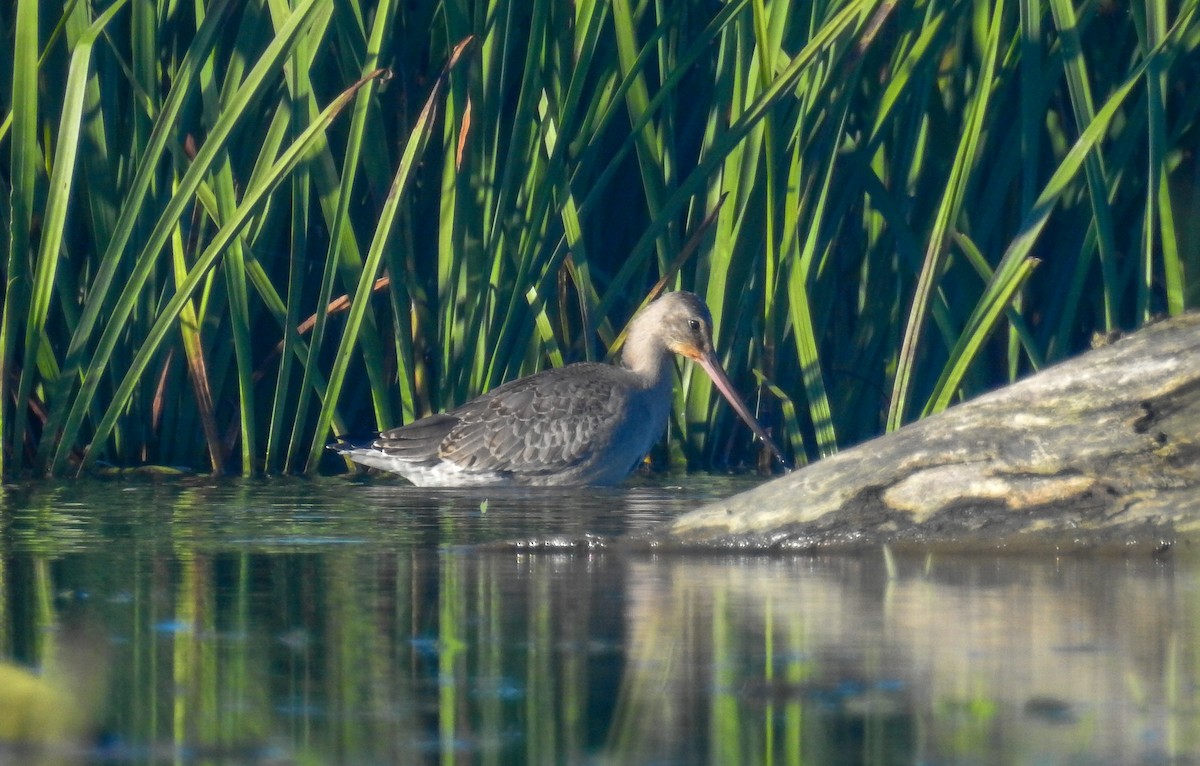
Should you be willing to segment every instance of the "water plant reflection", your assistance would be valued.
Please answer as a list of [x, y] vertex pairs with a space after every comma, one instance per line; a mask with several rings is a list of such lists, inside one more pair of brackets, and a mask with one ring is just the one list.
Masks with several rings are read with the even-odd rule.
[[[895, 763], [972, 761], [1124, 763], [1185, 758], [1199, 753], [1195, 599], [1200, 573], [1191, 561], [986, 558], [897, 559], [891, 575], [877, 552], [857, 557], [657, 557], [581, 549], [554, 553], [483, 550], [469, 543], [542, 531], [632, 527], [654, 521], [653, 488], [565, 501], [562, 495], [490, 497], [486, 515], [477, 496], [387, 491], [376, 483], [263, 482], [255, 484], [79, 485], [52, 494], [72, 520], [70, 536], [37, 536], [55, 514], [31, 493], [7, 496], [1, 622], [4, 654], [32, 668], [46, 663], [48, 647], [38, 639], [66, 605], [84, 606], [107, 637], [112, 680], [102, 722], [105, 759], [139, 762], [217, 758], [309, 762]], [[670, 513], [671, 492], [660, 495], [657, 514]], [[96, 511], [81, 495], [89, 492], [107, 505]]]

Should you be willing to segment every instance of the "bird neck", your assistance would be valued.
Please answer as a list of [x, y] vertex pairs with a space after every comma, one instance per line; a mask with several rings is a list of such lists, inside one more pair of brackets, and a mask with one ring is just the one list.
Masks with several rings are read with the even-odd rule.
[[659, 335], [655, 332], [660, 320], [655, 314], [656, 303], [652, 305], [636, 316], [630, 324], [622, 354], [622, 364], [639, 377], [647, 388], [657, 387], [670, 380], [669, 369], [673, 354], [666, 346]]

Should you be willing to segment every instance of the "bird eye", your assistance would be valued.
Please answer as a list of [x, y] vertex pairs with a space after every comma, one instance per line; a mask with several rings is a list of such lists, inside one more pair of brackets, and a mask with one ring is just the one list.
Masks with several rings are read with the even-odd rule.
[[689, 328], [690, 326], [691, 331], [698, 333], [700, 330], [701, 325], [699, 320], [694, 318], [688, 320]]

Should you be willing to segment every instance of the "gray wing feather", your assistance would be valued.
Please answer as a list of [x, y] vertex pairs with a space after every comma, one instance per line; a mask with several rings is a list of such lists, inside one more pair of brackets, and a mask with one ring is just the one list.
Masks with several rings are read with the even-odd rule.
[[389, 455], [408, 461], [434, 463], [439, 459], [438, 453], [440, 444], [458, 422], [458, 418], [446, 413], [429, 416], [400, 427], [381, 432], [370, 446]]
[[510, 382], [449, 412], [433, 415], [381, 433], [371, 446], [388, 454], [410, 461], [432, 464], [444, 459], [469, 470], [522, 474], [554, 473], [588, 460], [611, 439], [621, 425], [630, 391], [620, 369], [604, 364], [584, 363], [551, 370]]
[[553, 473], [586, 461], [611, 438], [624, 412], [628, 389], [618, 377], [620, 371], [608, 365], [584, 364], [548, 371], [509, 383], [449, 413], [458, 420], [440, 444], [439, 456], [462, 466], [482, 470], [523, 474]]

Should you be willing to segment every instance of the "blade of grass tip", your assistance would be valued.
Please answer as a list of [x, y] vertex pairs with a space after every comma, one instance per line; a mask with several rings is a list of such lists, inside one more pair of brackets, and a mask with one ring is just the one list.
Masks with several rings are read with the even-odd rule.
[[[886, 423], [886, 431], [893, 432], [903, 424], [911, 393], [912, 380], [931, 298], [948, 251], [949, 234], [959, 214], [983, 130], [992, 87], [978, 87], [966, 113], [964, 127], [942, 198], [937, 209], [923, 266], [918, 279], [901, 346]], [[1004, 2], [994, 3], [982, 68], [977, 78], [980, 83], [992, 83], [1002, 29]]]
[[384, 204], [355, 295], [359, 298], [353, 301], [329, 377], [327, 393], [322, 403], [308, 457], [306, 473], [315, 470], [325, 446], [334, 412], [369, 300], [370, 288], [383, 257], [396, 217], [400, 202], [433, 131], [439, 98], [450, 72], [460, 60], [465, 49], [474, 42], [474, 38], [467, 38], [455, 47], [440, 77], [435, 83], [407, 142], [391, 188]]
[[[17, 456], [25, 438], [27, 408], [21, 404], [28, 400], [32, 392], [37, 370], [36, 360], [41, 352], [53, 353], [49, 346], [41, 343], [46, 337], [46, 325], [60, 257], [66, 219], [78, 154], [80, 132], [92, 50], [96, 40], [109, 21], [125, 6], [127, 0], [119, 0], [102, 13], [77, 41], [71, 54], [49, 187], [43, 215], [40, 247], [33, 278], [33, 286], [26, 323], [24, 357], [18, 385], [12, 443]], [[53, 379], [58, 370], [42, 370], [44, 378]]]
[[555, 334], [552, 323], [547, 313], [545, 301], [534, 287], [530, 287], [525, 294], [528, 305], [534, 315], [538, 339], [545, 350], [553, 367], [562, 367], [564, 363], [561, 347]]
[[256, 187], [247, 189], [238, 207], [217, 233], [193, 265], [187, 277], [156, 317], [154, 324], [136, 355], [96, 429], [92, 444], [78, 467], [81, 474], [95, 460], [99, 445], [106, 439], [146, 368], [156, 355], [164, 339], [176, 324], [178, 315], [230, 242], [241, 233], [259, 207], [297, 164], [307, 157], [334, 119], [350, 102], [364, 81], [358, 81], [336, 98], [285, 151]]
[[[9, 441], [3, 437], [8, 433], [6, 412], [12, 399], [9, 378], [21, 318], [29, 315], [29, 295], [30, 232], [33, 214], [32, 208], [37, 177], [39, 152], [36, 135], [38, 100], [38, 0], [19, 0], [16, 11], [16, 33], [12, 77], [12, 100], [13, 134], [11, 140], [8, 258], [5, 275], [3, 316], [0, 322], [0, 476], [11, 468], [4, 463], [3, 447], [11, 444], [13, 465], [19, 467], [22, 461], [23, 443]], [[14, 411], [24, 409], [24, 402], [16, 401]]]
[[[311, 19], [318, 0], [304, 0], [268, 46], [222, 114], [179, 183], [178, 188], [155, 223], [111, 312], [100, 339], [96, 345], [81, 387], [62, 426], [62, 435], [53, 465], [55, 472], [63, 466], [68, 448], [76, 442], [84, 418], [92, 408], [98, 387], [129, 318], [140, 299], [142, 289], [180, 216], [231, 136], [235, 127], [266, 89], [265, 84], [282, 67], [297, 37]], [[89, 294], [85, 312], [91, 312], [94, 323], [108, 290], [106, 283], [103, 292]], [[164, 108], [155, 124], [154, 135], [174, 129], [173, 111]], [[92, 327], [81, 318], [80, 326], [73, 337], [72, 344], [82, 344]], [[152, 145], [165, 145], [165, 135], [161, 140], [151, 137]], [[212, 18], [220, 18], [215, 12], [200, 25], [203, 30]], [[68, 350], [67, 370], [70, 375], [72, 351]], [[126, 208], [122, 212], [122, 217], [135, 215]], [[209, 46], [214, 42], [199, 34]], [[109, 273], [104, 281], [109, 282], [114, 274]], [[162, 124], [170, 116], [170, 126]], [[193, 55], [194, 49], [190, 48], [187, 57]], [[109, 257], [110, 247], [105, 256], [105, 262]], [[118, 253], [113, 256], [114, 261], [119, 260]], [[127, 243], [128, 232], [122, 236]], [[115, 274], [116, 262], [111, 266]]]
[[[64, 423], [82, 392], [74, 400], [68, 395], [83, 365], [93, 330], [104, 309], [109, 306], [115, 277], [125, 258], [125, 250], [145, 205], [148, 192], [157, 175], [162, 154], [171, 136], [201, 63], [215, 44], [224, 16], [233, 5], [233, 0], [218, 0], [196, 32], [176, 72], [171, 92], [163, 103], [148, 143], [138, 162], [137, 169], [125, 197], [111, 237], [89, 286], [88, 296], [71, 337], [64, 359], [62, 372], [52, 387], [51, 410], [44, 434], [59, 434], [57, 440], [44, 436], [39, 449], [39, 462], [48, 461], [51, 449], [56, 451], [49, 470], [54, 473], [62, 467], [74, 446], [80, 423], [67, 430]], [[160, 250], [165, 243], [170, 229], [164, 229], [156, 246]], [[83, 405], [75, 417], [81, 422], [89, 406]], [[172, 220], [177, 220], [184, 207], [181, 203]], [[98, 374], [89, 381], [94, 387], [100, 383]]]

